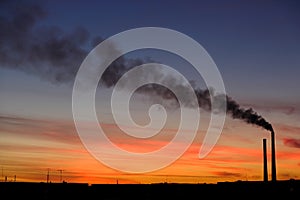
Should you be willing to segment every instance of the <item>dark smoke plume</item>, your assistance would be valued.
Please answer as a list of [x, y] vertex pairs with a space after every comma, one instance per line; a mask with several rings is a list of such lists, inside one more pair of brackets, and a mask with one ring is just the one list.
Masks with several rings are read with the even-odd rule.
[[[33, 5], [20, 3], [12, 6], [7, 6], [7, 2], [2, 2], [1, 9], [8, 8], [11, 14], [6, 14], [0, 15], [0, 67], [23, 71], [23, 72], [36, 75], [43, 80], [46, 80], [54, 84], [63, 84], [73, 82], [80, 65], [89, 52], [94, 47], [100, 43], [104, 39], [98, 36], [92, 38], [89, 32], [84, 27], [77, 27], [70, 33], [63, 31], [59, 26], [48, 26], [42, 25], [42, 20], [47, 17], [47, 12], [41, 6], [34, 4]], [[109, 87], [113, 86], [126, 71], [135, 66], [142, 64], [147, 61], [136, 59], [126, 59], [121, 56], [110, 65], [104, 73], [101, 80], [104, 86]], [[111, 46], [111, 51], [119, 51], [113, 46]]]
[[12, 16], [0, 16], [0, 61], [1, 67], [5, 67], [23, 71], [27, 73], [35, 74], [42, 78], [54, 83], [66, 82], [75, 76], [78, 65], [86, 55], [87, 52], [81, 47], [86, 44], [90, 34], [83, 28], [77, 27], [72, 33], [66, 34], [58, 27], [37, 27], [37, 22], [46, 17], [47, 13], [38, 5], [29, 5], [17, 4], [12, 9]]
[[231, 114], [231, 116], [235, 119], [240, 119], [250, 124], [253, 124], [261, 127], [269, 131], [273, 132], [273, 130], [272, 125], [268, 122], [261, 116], [257, 113], [251, 108], [245, 109], [240, 107], [240, 106], [237, 102], [233, 100], [229, 97], [227, 97], [227, 112]]
[[[249, 124], [251, 124], [256, 125], [265, 129], [269, 131], [273, 132], [273, 129], [271, 124], [267, 121], [260, 115], [251, 108], [246, 109], [241, 107], [239, 104], [230, 97], [226, 95], [225, 98], [220, 94], [214, 94], [214, 93], [213, 89], [207, 89], [203, 90], [195, 88], [194, 90], [197, 97], [199, 107], [210, 111], [212, 108], [212, 101], [218, 102], [221, 103], [221, 106], [224, 106], [224, 103], [226, 103], [226, 112], [234, 119], [239, 119]], [[161, 96], [166, 99], [176, 99], [176, 97], [170, 90], [166, 89], [159, 90], [157, 89], [153, 89], [157, 95]], [[190, 105], [188, 99], [186, 100], [188, 101], [183, 101], [184, 106], [189, 107], [195, 107], [195, 105]], [[223, 99], [226, 99], [226, 102], [223, 102]], [[184, 88], [181, 89], [184, 91]]]
[[[71, 83], [74, 79], [81, 63], [90, 50], [96, 45], [103, 40], [101, 37], [92, 38], [87, 30], [82, 27], [75, 28], [71, 33], [67, 33], [57, 26], [42, 26], [42, 23], [38, 23], [47, 16], [47, 12], [38, 5], [31, 5], [19, 3], [13, 6], [10, 14], [7, 13], [0, 16], [0, 67], [18, 70], [35, 75], [54, 84]], [[114, 86], [122, 75], [131, 68], [138, 65], [149, 62], [149, 60], [131, 59], [121, 57], [116, 60], [107, 68], [102, 77], [101, 81], [105, 87], [110, 87]], [[234, 119], [240, 119], [250, 124], [254, 124], [272, 132], [272, 125], [250, 108], [248, 109], [241, 108], [237, 102], [226, 96], [226, 103], [227, 113], [231, 115]], [[176, 97], [170, 90], [162, 86], [155, 84], [147, 84], [136, 91], [150, 96], [155, 95], [160, 97], [165, 100], [175, 100], [174, 106], [179, 105]], [[220, 96], [212, 94], [211, 90], [203, 90], [194, 88], [198, 101], [200, 107], [207, 110], [211, 110], [211, 99], [216, 100]], [[166, 82], [172, 83], [176, 87], [178, 91], [186, 92], [186, 86], [180, 81], [171, 76], [162, 77], [161, 72], [155, 72], [158, 78], [162, 78]], [[182, 101], [185, 107], [194, 107], [197, 105], [191, 105], [188, 97]], [[145, 73], [140, 76], [141, 80], [146, 79], [149, 74]], [[5, 9], [6, 5], [2, 1], [1, 9]]]

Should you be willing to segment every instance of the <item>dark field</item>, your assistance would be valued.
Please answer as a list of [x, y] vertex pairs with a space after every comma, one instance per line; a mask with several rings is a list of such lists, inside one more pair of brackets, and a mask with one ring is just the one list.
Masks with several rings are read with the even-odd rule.
[[299, 199], [300, 195], [300, 180], [289, 180], [287, 181], [278, 181], [275, 183], [270, 182], [266, 183], [262, 182], [249, 182], [245, 181], [237, 182], [222, 182], [215, 184], [168, 184], [164, 183], [158, 184], [98, 184], [90, 185], [83, 183], [34, 183], [12, 182], [0, 182], [0, 191], [1, 199], [108, 199], [159, 199], [163, 198], [168, 199], [193, 199], [212, 198], [216, 197], [221, 198], [237, 198], [242, 199], [267, 197], [268, 198], [273, 197], [287, 199]]

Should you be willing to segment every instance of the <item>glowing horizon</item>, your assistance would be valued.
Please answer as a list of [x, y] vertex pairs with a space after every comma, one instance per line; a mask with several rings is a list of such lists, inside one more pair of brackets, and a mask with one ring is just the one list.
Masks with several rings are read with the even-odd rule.
[[[81, 142], [72, 122], [64, 122], [7, 117], [1, 116], [1, 138], [0, 143], [1, 147], [0, 154], [4, 162], [0, 164], [3, 170], [3, 182], [6, 175], [9, 181], [13, 181], [15, 174], [18, 181], [41, 182], [46, 182], [46, 177], [48, 169], [50, 170], [50, 182], [60, 182], [60, 174], [59, 170], [63, 170], [63, 180], [67, 182], [82, 182], [91, 184], [100, 183], [119, 183], [155, 183], [160, 182], [193, 183], [215, 183], [225, 181], [250, 180], [259, 181], [263, 179], [262, 170], [262, 138], [267, 138], [268, 143], [269, 175], [269, 180], [271, 175], [270, 164], [270, 148], [268, 132], [241, 122], [230, 119], [232, 126], [236, 126], [236, 132], [227, 126], [218, 143], [207, 157], [201, 160], [197, 157], [203, 136], [203, 131], [200, 131], [188, 151], [173, 164], [163, 169], [154, 172], [143, 174], [128, 174], [116, 171], [104, 165], [89, 154]], [[300, 175], [296, 170], [299, 165], [300, 155], [293, 151], [294, 147], [286, 139], [280, 132], [287, 130], [290, 126], [279, 125], [279, 126], [274, 125], [277, 136], [277, 174], [278, 180], [297, 179]], [[168, 141], [160, 140], [151, 140], [140, 143], [133, 141], [114, 138], [113, 140], [120, 147], [133, 152], [143, 152], [152, 151], [168, 143]], [[116, 133], [121, 131], [113, 124], [102, 124], [108, 131]], [[169, 129], [163, 131], [162, 135], [168, 132], [170, 134], [176, 130]], [[237, 136], [237, 133], [242, 131], [247, 134]], [[253, 138], [253, 131], [259, 133]], [[293, 130], [288, 134], [295, 134]], [[234, 135], [235, 141], [231, 140]], [[15, 124], [18, 124], [17, 129]]]

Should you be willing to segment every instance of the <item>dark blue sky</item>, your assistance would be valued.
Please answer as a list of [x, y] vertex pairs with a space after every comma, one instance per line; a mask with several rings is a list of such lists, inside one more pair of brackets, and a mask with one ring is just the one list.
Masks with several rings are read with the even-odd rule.
[[[299, 11], [300, 5], [297, 1], [238, 1], [233, 1], [117, 1], [74, 1], [70, 2], [50, 1], [45, 1], [45, 7], [49, 13], [47, 22], [53, 25], [57, 25], [67, 29], [71, 29], [78, 25], [84, 26], [94, 35], [99, 35], [105, 38], [128, 29], [147, 26], [155, 26], [169, 28], [185, 33], [200, 43], [213, 58], [222, 74], [228, 91], [241, 92], [247, 90], [254, 95], [267, 95], [269, 92], [271, 97], [276, 97], [278, 90], [287, 92], [292, 97], [298, 88], [298, 78], [300, 74], [300, 15]], [[299, 94], [294, 96], [299, 98]]]
[[[47, 15], [35, 24], [40, 27], [58, 27], [67, 34], [79, 26], [83, 27], [93, 36], [100, 36], [105, 39], [122, 31], [134, 28], [151, 26], [169, 28], [183, 33], [193, 38], [205, 48], [217, 65], [223, 77], [226, 89], [229, 95], [245, 103], [258, 104], [295, 105], [299, 106], [300, 94], [299, 90], [300, 60], [300, 4], [296, 1], [184, 1], [78, 1], [21, 1], [20, 5], [25, 5], [30, 3], [39, 4], [46, 11]], [[33, 77], [32, 82], [22, 82], [35, 74], [8, 70], [0, 67], [2, 83], [1, 90], [4, 94], [13, 92], [10, 88], [16, 89], [16, 95], [28, 83], [28, 88], [37, 81]], [[7, 1], [1, 9], [2, 16], [6, 17], [12, 15], [10, 8], [11, 2]], [[171, 65], [170, 58], [167, 54], [156, 53], [149, 54], [158, 60], [166, 58]], [[48, 86], [52, 88], [36, 88], [37, 91], [53, 90], [52, 86]], [[11, 83], [12, 76], [19, 80], [14, 81], [14, 87]], [[147, 52], [135, 55], [148, 57]], [[178, 68], [180, 61], [172, 63]], [[183, 70], [189, 71], [188, 66], [184, 66]], [[191, 75], [191, 79], [198, 78]], [[38, 87], [36, 83], [34, 87]]]

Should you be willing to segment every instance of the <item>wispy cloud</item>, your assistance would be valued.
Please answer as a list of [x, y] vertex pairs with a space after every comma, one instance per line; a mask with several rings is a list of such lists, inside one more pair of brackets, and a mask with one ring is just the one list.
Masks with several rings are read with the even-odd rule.
[[80, 142], [79, 138], [76, 134], [74, 125], [69, 121], [60, 121], [48, 120], [34, 119], [10, 116], [0, 116], [0, 131], [2, 134], [9, 133], [10, 136], [20, 137], [31, 138], [49, 141], [53, 141], [68, 144], [79, 144]]
[[294, 133], [296, 134], [300, 132], [300, 127], [295, 125], [280, 124], [276, 124], [276, 128], [279, 132], [288, 133]]
[[218, 176], [225, 177], [239, 177], [243, 176], [239, 173], [237, 173], [222, 171], [215, 171], [217, 172], [213, 172], [213, 174]]
[[[1, 165], [5, 168], [4, 172], [10, 175], [17, 174], [23, 180], [31, 180], [44, 181], [47, 171], [47, 167], [51, 169], [55, 180], [59, 181], [59, 173], [54, 170], [61, 169], [65, 170], [64, 176], [68, 182], [72, 181], [83, 182], [102, 182], [112, 183], [116, 181], [115, 177], [122, 178], [122, 175], [105, 166], [100, 162], [91, 156], [82, 144], [74, 126], [72, 122], [68, 121], [56, 121], [36, 119], [30, 119], [6, 116], [0, 116], [0, 155], [2, 159]], [[226, 179], [235, 180], [242, 177], [245, 169], [252, 170], [250, 176], [260, 174], [262, 158], [262, 152], [261, 148], [235, 146], [225, 145], [221, 143], [215, 146], [209, 156], [204, 159], [197, 158], [201, 144], [195, 141], [190, 147], [182, 157], [181, 157], [171, 166], [157, 173], [164, 173], [171, 176], [168, 180], [187, 181], [204, 180], [208, 182], [211, 180], [221, 180]], [[168, 144], [168, 139], [173, 137], [154, 137], [148, 140], [134, 139], [124, 135], [118, 127], [114, 124], [101, 124], [108, 133], [108, 135], [117, 146], [128, 151], [140, 153], [145, 152], [150, 152]], [[289, 149], [279, 149], [276, 155], [280, 165], [282, 161], [288, 161], [289, 166], [294, 167], [299, 165], [297, 161], [300, 159], [300, 155], [296, 152], [290, 152]], [[137, 176], [128, 179], [142, 181], [159, 181], [164, 180], [163, 176], [153, 178], [154, 172], [151, 177], [145, 176]], [[291, 139], [286, 139], [283, 147], [288, 146], [298, 147], [299, 140]], [[164, 133], [174, 136], [175, 132], [171, 129], [166, 129]], [[297, 176], [297, 173], [292, 173], [291, 177]], [[125, 182], [128, 176], [123, 176]], [[176, 177], [183, 174], [184, 177]], [[245, 140], [244, 144], [249, 144]]]
[[300, 148], [300, 139], [285, 138], [283, 140], [284, 145], [289, 146], [287, 147], [291, 147]]

